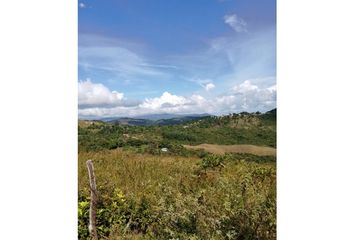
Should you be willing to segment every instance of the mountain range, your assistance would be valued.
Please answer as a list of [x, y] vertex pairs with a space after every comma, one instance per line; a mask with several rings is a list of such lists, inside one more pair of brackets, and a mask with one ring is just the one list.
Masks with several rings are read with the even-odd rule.
[[184, 115], [174, 114], [159, 114], [143, 115], [131, 118], [129, 117], [115, 117], [103, 118], [99, 119], [100, 121], [124, 125], [140, 126], [163, 125], [170, 125], [177, 124], [189, 121], [196, 120], [207, 117], [212, 115], [206, 114], [193, 114], [189, 115], [185, 114]]
[[[92, 119], [82, 119], [80, 120], [98, 121], [121, 125], [140, 126], [156, 126], [169, 125], [180, 124], [185, 122], [197, 120], [206, 118], [214, 115], [212, 115], [205, 113], [201, 114], [157, 114], [143, 115], [132, 117], [107, 117]], [[276, 108], [263, 114], [263, 118], [269, 118], [273, 119], [272, 115], [276, 115]], [[239, 114], [248, 114], [246, 111]]]

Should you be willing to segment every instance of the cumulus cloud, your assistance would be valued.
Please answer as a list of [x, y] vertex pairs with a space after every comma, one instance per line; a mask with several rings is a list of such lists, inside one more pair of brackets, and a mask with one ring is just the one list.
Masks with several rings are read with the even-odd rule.
[[79, 7], [82, 8], [86, 8], [86, 5], [85, 4], [81, 2], [80, 4], [79, 2]]
[[[181, 96], [175, 95], [166, 91], [161, 96], [153, 98], [147, 98], [142, 101], [129, 101], [125, 99], [123, 93], [111, 91], [102, 84], [94, 84], [89, 80], [79, 83], [79, 117], [97, 117], [120, 116], [137, 116], [147, 114], [172, 113], [179, 114], [203, 113], [218, 114], [225, 114], [244, 111], [252, 112], [259, 111], [266, 111], [276, 107], [276, 85], [266, 86], [257, 85], [250, 80], [243, 81], [242, 83], [236, 85], [228, 92], [215, 97], [206, 98], [195, 93], [190, 96]], [[127, 104], [129, 102], [132, 104]]]
[[247, 32], [247, 23], [240, 17], [235, 14], [231, 14], [233, 15], [226, 15], [224, 16], [224, 20], [225, 24], [227, 24], [233, 29], [237, 32]]
[[199, 95], [195, 94], [191, 96], [187, 97], [175, 95], [168, 92], [164, 92], [160, 97], [152, 98], [147, 98], [143, 101], [139, 103], [129, 106], [125, 104], [117, 105], [116, 106], [112, 105], [98, 106], [100, 105], [92, 105], [89, 107], [79, 108], [79, 117], [97, 117], [120, 116], [137, 116], [147, 114], [170, 113], [192, 113], [205, 112], [212, 111], [212, 108], [208, 109], [210, 106], [205, 98]]
[[90, 79], [85, 80], [87, 81], [79, 81], [78, 90], [78, 98], [79, 108], [99, 107], [116, 106], [122, 104], [124, 96], [124, 94], [116, 91], [110, 91], [107, 87], [102, 84], [98, 83], [92, 83]]
[[239, 85], [234, 86], [233, 89], [235, 92], [244, 93], [255, 91], [259, 90], [258, 89], [258, 86], [252, 84], [250, 80], [247, 80], [245, 81]]
[[146, 100], [139, 106], [142, 108], [144, 108], [156, 110], [156, 109], [172, 107], [183, 105], [188, 103], [188, 100], [184, 97], [171, 94], [168, 92], [164, 92], [161, 97], [144, 99]]
[[245, 81], [237, 85], [232, 88], [232, 94], [225, 96], [219, 98], [218, 101], [220, 105], [225, 106], [229, 106], [231, 110], [235, 112], [242, 111], [247, 111], [252, 112], [261, 110], [265, 110], [276, 107], [276, 87], [275, 85], [268, 87], [262, 87], [252, 84], [252, 80], [245, 80]]
[[208, 107], [207, 100], [203, 97], [199, 95], [195, 94], [187, 97], [175, 95], [168, 92], [164, 92], [160, 97], [148, 99], [145, 99], [143, 103], [142, 103], [134, 110], [145, 113], [190, 113], [205, 112]]

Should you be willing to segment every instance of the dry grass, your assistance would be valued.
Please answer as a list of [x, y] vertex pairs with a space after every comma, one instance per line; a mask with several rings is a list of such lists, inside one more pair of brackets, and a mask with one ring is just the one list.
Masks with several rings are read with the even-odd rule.
[[[123, 192], [126, 202], [120, 216], [124, 219], [132, 218], [134, 223], [141, 222], [146, 223], [148, 232], [155, 235], [151, 238], [142, 231], [131, 231], [122, 236], [122, 228], [128, 225], [125, 219], [121, 224], [109, 226], [110, 232], [109, 239], [173, 239], [225, 239], [226, 234], [234, 234], [233, 239], [275, 239], [275, 167], [275, 163], [260, 164], [252, 162], [238, 161], [232, 161], [225, 163], [225, 167], [217, 169], [199, 170], [200, 158], [162, 155], [139, 154], [117, 149], [98, 152], [79, 152], [79, 187], [80, 195], [89, 196], [88, 177], [85, 163], [89, 158], [93, 161], [99, 194], [99, 200], [104, 201], [113, 195], [114, 190], [118, 189]], [[143, 200], [146, 202], [147, 209], [142, 212], [137, 211]], [[238, 232], [233, 231], [236, 224]], [[109, 202], [105, 209], [109, 209]], [[244, 236], [253, 236], [248, 238]]]
[[146, 154], [137, 154], [117, 149], [115, 150], [96, 152], [83, 152], [79, 153], [78, 170], [79, 168], [79, 190], [84, 190], [88, 191], [87, 187], [89, 183], [88, 182], [87, 171], [85, 163], [88, 159], [92, 159], [95, 169], [95, 174], [97, 179], [97, 183], [104, 186], [107, 189], [113, 189], [117, 187], [127, 194], [141, 195], [147, 192], [152, 185], [160, 182], [164, 182], [168, 181], [172, 178], [185, 179], [190, 176], [197, 166], [198, 158], [190, 158], [175, 156], [158, 156]]
[[216, 154], [233, 153], [247, 153], [256, 155], [261, 156], [276, 156], [276, 149], [274, 148], [261, 146], [249, 145], [227, 145], [207, 144], [202, 144], [194, 146], [188, 145], [183, 145], [185, 148], [190, 149], [203, 149], [208, 152]]

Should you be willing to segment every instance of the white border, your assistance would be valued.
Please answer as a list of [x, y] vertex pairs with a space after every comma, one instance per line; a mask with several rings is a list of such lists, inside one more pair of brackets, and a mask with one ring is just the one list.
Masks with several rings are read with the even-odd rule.
[[354, 79], [353, 72], [354, 63], [352, 58], [354, 54], [353, 21], [353, 2], [342, 0], [336, 1], [278, 0], [278, 8], [277, 75], [278, 99], [278, 144], [277, 201], [278, 239], [292, 240], [305, 239], [354, 239], [353, 225], [354, 205], [353, 142], [352, 138], [354, 134], [353, 127], [354, 120], [352, 112], [353, 96], [353, 91], [350, 84]]
[[[0, 129], [0, 170], [1, 239], [77, 239], [77, 233], [77, 66], [77, 2], [69, 0], [55, 1], [27, 1], [6, 1], [0, 7], [0, 75], [1, 86], [0, 101], [1, 118]], [[354, 213], [353, 180], [353, 116], [352, 112], [353, 94], [351, 83], [354, 79], [353, 72], [353, 3], [348, 0], [327, 1], [313, 0], [278, 0], [278, 155], [278, 239], [354, 239], [352, 227]]]
[[2, 2], [0, 10], [0, 79], [1, 83], [0, 104], [1, 113], [0, 136], [0, 157], [1, 161], [0, 186], [0, 213], [1, 239], [77, 239], [77, 82], [77, 2], [71, 0], [51, 1], [30, 0], [32, 1], [8, 1]]

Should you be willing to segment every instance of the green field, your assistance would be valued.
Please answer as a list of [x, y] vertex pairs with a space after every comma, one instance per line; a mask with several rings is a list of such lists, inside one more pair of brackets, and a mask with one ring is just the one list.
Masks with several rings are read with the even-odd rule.
[[236, 153], [214, 154], [201, 150], [186, 149], [183, 145], [196, 145], [204, 143], [219, 145], [227, 145], [246, 144], [276, 148], [276, 110], [264, 114], [256, 113], [246, 113], [217, 117], [211, 116], [172, 125], [134, 126], [114, 124], [97, 121], [80, 121], [78, 130], [79, 138], [79, 196], [78, 203], [79, 239], [88, 239], [88, 214], [90, 195], [87, 170], [85, 163], [89, 158], [93, 161], [99, 194], [97, 230], [101, 239], [276, 239], [276, 155], [264, 156], [247, 153]]

